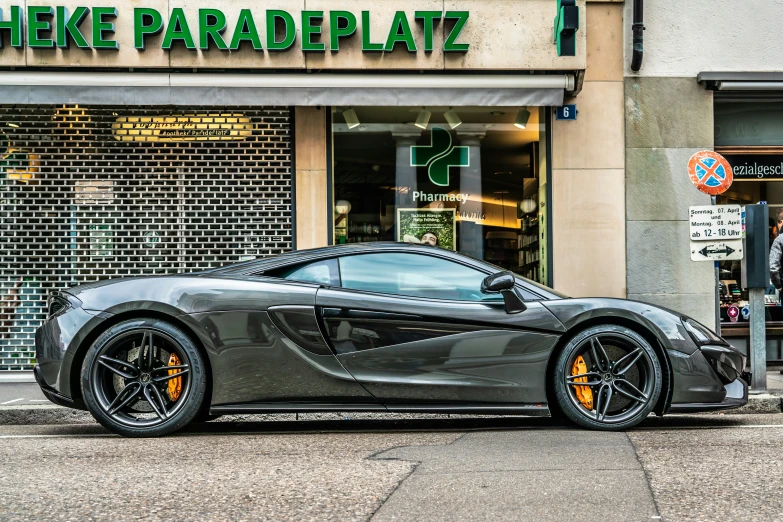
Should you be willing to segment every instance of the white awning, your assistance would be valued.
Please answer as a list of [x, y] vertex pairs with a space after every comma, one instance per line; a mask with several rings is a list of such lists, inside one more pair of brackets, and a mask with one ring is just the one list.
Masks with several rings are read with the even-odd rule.
[[707, 90], [724, 91], [783, 91], [783, 73], [779, 72], [703, 72], [698, 74], [697, 79], [699, 83], [704, 84]]
[[544, 106], [562, 105], [565, 91], [573, 91], [575, 87], [574, 74], [403, 74], [376, 72], [363, 74], [313, 73], [260, 73], [256, 74], [176, 73], [34, 72], [7, 71], [0, 74], [0, 95], [5, 103], [29, 104], [52, 103], [112, 104], [121, 105], [154, 104], [222, 105], [377, 106]]

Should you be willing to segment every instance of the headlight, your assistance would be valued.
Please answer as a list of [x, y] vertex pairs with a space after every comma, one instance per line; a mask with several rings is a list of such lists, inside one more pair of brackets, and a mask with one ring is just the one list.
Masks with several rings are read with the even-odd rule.
[[47, 303], [47, 312], [48, 310], [47, 318], [50, 319], [63, 313], [72, 308], [78, 308], [81, 306], [81, 302], [76, 298], [68, 294], [59, 292], [51, 294]]
[[683, 325], [698, 346], [713, 343], [725, 344], [725, 341], [705, 326], [690, 318], [684, 317], [682, 320]]

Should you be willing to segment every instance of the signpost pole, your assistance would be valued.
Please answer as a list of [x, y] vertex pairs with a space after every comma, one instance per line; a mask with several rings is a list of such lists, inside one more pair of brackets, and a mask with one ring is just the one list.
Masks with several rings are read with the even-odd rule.
[[[715, 299], [716, 303], [715, 308], [715, 331], [720, 337], [721, 333], [721, 325], [720, 306], [721, 302], [720, 297], [720, 274], [719, 261], [714, 261], [715, 283]], [[717, 205], [717, 196], [711, 196], [711, 203], [714, 207]]]
[[750, 327], [750, 341], [748, 349], [752, 374], [751, 385], [752, 393], [765, 393], [767, 388], [766, 365], [765, 292], [769, 284], [769, 257], [768, 208], [766, 204], [745, 205], [746, 222], [745, 251], [742, 267], [742, 286], [749, 289]]
[[749, 348], [751, 363], [752, 378], [750, 383], [753, 393], [765, 393], [767, 389], [766, 364], [765, 299], [765, 289], [761, 288], [749, 288], [750, 314], [750, 346]]

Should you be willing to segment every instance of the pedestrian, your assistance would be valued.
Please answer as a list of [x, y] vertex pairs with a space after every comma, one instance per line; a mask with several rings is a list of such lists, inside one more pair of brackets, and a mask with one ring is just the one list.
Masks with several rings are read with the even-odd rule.
[[[783, 263], [783, 234], [779, 233], [772, 244], [769, 258], [770, 276], [771, 281], [774, 287], [780, 292], [783, 287], [782, 278], [783, 274], [781, 271]], [[783, 228], [783, 208], [777, 210], [777, 217], [776, 221], [778, 232]]]
[[[783, 232], [783, 208], [779, 208], [777, 212], [776, 222], [777, 236], [772, 244], [769, 260], [770, 273], [770, 277], [772, 284], [778, 292], [779, 296], [783, 294], [783, 281], [782, 283], [783, 274], [781, 271], [783, 268]], [[783, 369], [779, 372], [783, 375]]]

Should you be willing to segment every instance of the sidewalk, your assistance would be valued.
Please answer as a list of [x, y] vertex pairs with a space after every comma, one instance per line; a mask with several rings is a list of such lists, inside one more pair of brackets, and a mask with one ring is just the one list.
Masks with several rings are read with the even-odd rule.
[[783, 395], [783, 374], [780, 373], [780, 370], [783, 370], [783, 367], [770, 367], [767, 372], [767, 390], [771, 393], [779, 394]]

